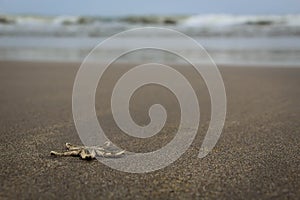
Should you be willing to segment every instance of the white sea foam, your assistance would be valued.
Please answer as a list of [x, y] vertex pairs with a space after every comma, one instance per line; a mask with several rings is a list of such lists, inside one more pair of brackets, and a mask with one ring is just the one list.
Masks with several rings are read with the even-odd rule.
[[223, 26], [246, 25], [280, 25], [295, 26], [299, 26], [300, 24], [300, 15], [194, 15], [196, 16], [192, 16], [185, 20], [182, 24], [188, 26], [198, 26], [196, 27], [207, 26], [212, 27], [219, 26]]
[[7, 19], [18, 24], [30, 24], [37, 25], [48, 24], [46, 25], [53, 24], [72, 25], [81, 24], [89, 24], [97, 22], [107, 22], [109, 23], [118, 21], [125, 24], [154, 24], [167, 25], [165, 24], [173, 25], [200, 26], [212, 26], [210, 27], [219, 26], [246, 25], [270, 25], [283, 24], [293, 26], [300, 26], [300, 15], [240, 15], [218, 14], [209, 14], [207, 15], [179, 16], [136, 16], [114, 17], [106, 17], [84, 16], [70, 16], [66, 15], [60, 16], [38, 16], [20, 15], [16, 16], [8, 15], [0, 15], [2, 19]]
[[52, 20], [52, 24], [56, 24], [60, 25], [67, 24], [76, 24], [79, 18], [80, 17], [74, 16], [70, 16], [64, 15], [66, 16], [58, 16], [53, 18]]
[[52, 23], [52, 19], [50, 18], [35, 16], [17, 16], [13, 18], [17, 26], [18, 25], [34, 25], [39, 26], [44, 25], [48, 25]]

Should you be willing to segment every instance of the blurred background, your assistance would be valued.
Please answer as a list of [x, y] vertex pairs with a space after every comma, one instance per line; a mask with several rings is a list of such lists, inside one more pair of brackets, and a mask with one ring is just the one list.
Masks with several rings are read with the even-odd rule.
[[[121, 31], [133, 28], [150, 26], [171, 28], [182, 32], [192, 37], [205, 47], [217, 64], [256, 65], [287, 65], [291, 66], [300, 64], [300, 0], [258, 0], [250, 1], [232, 0], [222, 1], [214, 0], [210, 1], [198, 0], [176, 1], [170, 0], [158, 1], [160, 0], [146, 1], [135, 0], [127, 1], [118, 0], [106, 1], [89, 1], [49, 0], [40, 1], [36, 0], [13, 0], [0, 0], [0, 60], [81, 62], [93, 47], [106, 38]], [[178, 41], [170, 41], [170, 45], [178, 43], [178, 47], [193, 54], [193, 50], [189, 49]], [[140, 55], [128, 57], [130, 63], [146, 58]], [[159, 36], [154, 39], [158, 40], [165, 40], [168, 36]], [[166, 57], [159, 57], [168, 62], [175, 61]], [[120, 43], [119, 47], [112, 47], [111, 51], [117, 48], [121, 48], [126, 43]], [[138, 36], [135, 40], [142, 39], [146, 36]], [[205, 62], [200, 56], [198, 62]]]
[[[0, 0], [0, 195], [1, 199], [178, 199], [300, 199], [300, 147], [300, 89], [300, 0], [114, 0]], [[172, 67], [186, 78], [193, 88], [198, 99], [201, 117], [197, 136], [186, 152], [176, 161], [164, 169], [149, 173], [136, 174], [120, 172], [98, 162], [86, 162], [76, 158], [60, 158], [51, 156], [49, 151], [65, 152], [64, 144], [68, 142], [78, 145], [82, 144], [73, 120], [72, 105], [73, 88], [77, 72], [82, 61], [97, 44], [120, 31], [146, 26], [170, 28], [185, 33], [203, 45], [218, 65], [226, 89], [227, 105], [226, 119], [220, 139], [208, 156], [202, 159], [197, 158], [207, 130], [214, 131], [210, 127], [211, 116], [221, 105], [210, 106], [216, 101], [212, 101], [204, 79], [193, 67], [170, 53], [148, 49], [123, 55], [117, 63], [112, 63], [100, 79], [95, 97], [95, 110], [100, 125], [108, 138], [122, 149], [133, 152], [151, 152], [163, 147], [175, 138], [181, 120], [188, 123], [181, 115], [180, 103], [175, 94], [166, 87], [155, 84], [148, 84], [137, 89], [131, 97], [129, 108], [130, 114], [136, 125], [145, 126], [151, 121], [148, 115], [151, 105], [160, 104], [166, 109], [168, 116], [163, 129], [156, 135], [146, 139], [131, 137], [119, 128], [112, 115], [111, 100], [114, 87], [124, 74], [135, 66], [151, 62], [163, 63]], [[153, 35], [138, 34], [125, 38], [104, 49], [101, 59], [95, 54], [94, 61], [101, 62], [128, 46], [146, 40], [161, 42], [167, 47], [176, 48], [203, 63], [209, 61], [179, 39], [155, 32]], [[185, 87], [175, 80], [182, 90], [178, 90], [179, 95], [184, 93]], [[210, 79], [214, 90], [221, 89]], [[170, 154], [157, 160], [170, 160]], [[175, 154], [180, 155], [176, 146]]]

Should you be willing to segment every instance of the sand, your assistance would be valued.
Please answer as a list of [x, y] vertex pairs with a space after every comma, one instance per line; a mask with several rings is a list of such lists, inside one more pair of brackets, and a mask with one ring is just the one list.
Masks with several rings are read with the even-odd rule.
[[[1, 145], [0, 199], [35, 199], [39, 198], [46, 199], [62, 198], [67, 199], [199, 199], [300, 199], [300, 147], [300, 105], [300, 68], [276, 67], [238, 67], [224, 66], [220, 67], [227, 93], [228, 109], [226, 121], [221, 137], [212, 152], [202, 160], [196, 157], [207, 129], [210, 117], [210, 103], [205, 84], [189, 67], [177, 66], [190, 80], [199, 98], [201, 113], [200, 127], [195, 141], [186, 153], [174, 163], [163, 169], [145, 174], [132, 174], [116, 171], [95, 160], [88, 162], [75, 157], [58, 158], [50, 156], [50, 150], [63, 150], [64, 142], [80, 143], [72, 118], [71, 99], [73, 82], [79, 66], [79, 63], [53, 63], [7, 62], [1, 61], [0, 66], [0, 133]], [[167, 124], [163, 131], [153, 138], [144, 140], [131, 138], [120, 132], [113, 121], [109, 107], [109, 95], [114, 82], [129, 66], [113, 66], [98, 88], [96, 109], [99, 120], [109, 138], [123, 148], [138, 152], [151, 151], [163, 146], [173, 138], [178, 124], [178, 103], [172, 94], [161, 88], [153, 86], [146, 87], [135, 95], [131, 105], [133, 118], [140, 124], [148, 124], [147, 107], [160, 100], [169, 112]]]

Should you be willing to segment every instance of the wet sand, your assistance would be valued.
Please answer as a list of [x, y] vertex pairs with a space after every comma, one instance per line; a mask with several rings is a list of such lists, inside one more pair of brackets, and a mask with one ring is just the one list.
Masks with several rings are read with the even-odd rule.
[[[300, 120], [300, 68], [244, 67], [234, 67], [226, 66], [220, 67], [227, 93], [227, 117], [221, 137], [212, 152], [203, 159], [196, 158], [204, 136], [207, 130], [210, 117], [210, 101], [205, 85], [201, 79], [191, 68], [183, 66], [175, 67], [188, 77], [198, 96], [201, 112], [201, 120], [197, 137], [187, 152], [179, 159], [164, 169], [146, 174], [132, 174], [116, 171], [96, 161], [83, 161], [76, 157], [59, 158], [50, 156], [50, 150], [62, 150], [65, 142], [80, 144], [80, 140], [76, 132], [72, 118], [71, 99], [73, 84], [79, 63], [51, 63], [7, 62], [1, 61], [0, 66], [0, 127], [1, 149], [0, 197], [6, 199], [55, 199], [59, 198], [72, 199], [216, 199], [300, 199], [300, 193]], [[178, 125], [179, 116], [178, 103], [171, 93], [159, 86], [147, 86], [136, 93], [131, 103], [132, 115], [135, 121], [140, 125], [148, 123], [147, 110], [150, 105], [159, 102], [167, 108], [168, 120], [162, 132], [152, 138], [144, 140], [132, 138], [121, 132], [113, 121], [109, 107], [109, 98], [114, 82], [129, 66], [112, 66], [97, 88], [96, 108], [100, 123], [109, 138], [123, 148], [131, 151], [140, 152], [152, 151], [163, 146], [171, 140]]]

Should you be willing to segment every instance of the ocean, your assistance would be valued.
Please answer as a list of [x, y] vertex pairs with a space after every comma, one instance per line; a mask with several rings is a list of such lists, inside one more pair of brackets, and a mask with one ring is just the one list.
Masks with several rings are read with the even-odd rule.
[[[260, 65], [298, 66], [300, 62], [300, 15], [254, 15], [250, 16], [238, 15], [213, 15], [159, 16], [133, 16], [111, 17], [81, 16], [43, 16], [21, 15], [10, 15], [0, 14], [0, 60], [50, 61], [67, 62], [81, 62], [94, 47], [107, 38], [122, 31], [128, 30], [133, 28], [148, 27], [162, 27], [177, 30], [191, 37], [204, 47], [217, 64]], [[144, 40], [163, 41], [167, 45], [175, 46], [187, 52], [201, 62], [206, 62], [205, 58], [200, 56], [181, 41], [170, 38], [168, 35], [157, 35], [150, 37], [143, 35], [136, 35], [131, 38], [125, 38], [116, 45], [109, 47], [106, 52], [118, 51], [126, 45]], [[180, 58], [176, 59], [172, 56], [157, 56], [156, 52], [144, 51], [137, 52], [139, 53], [122, 58], [124, 62], [130, 62], [149, 61], [153, 62], [153, 57], [157, 63], [161, 61], [170, 62], [180, 62]]]

